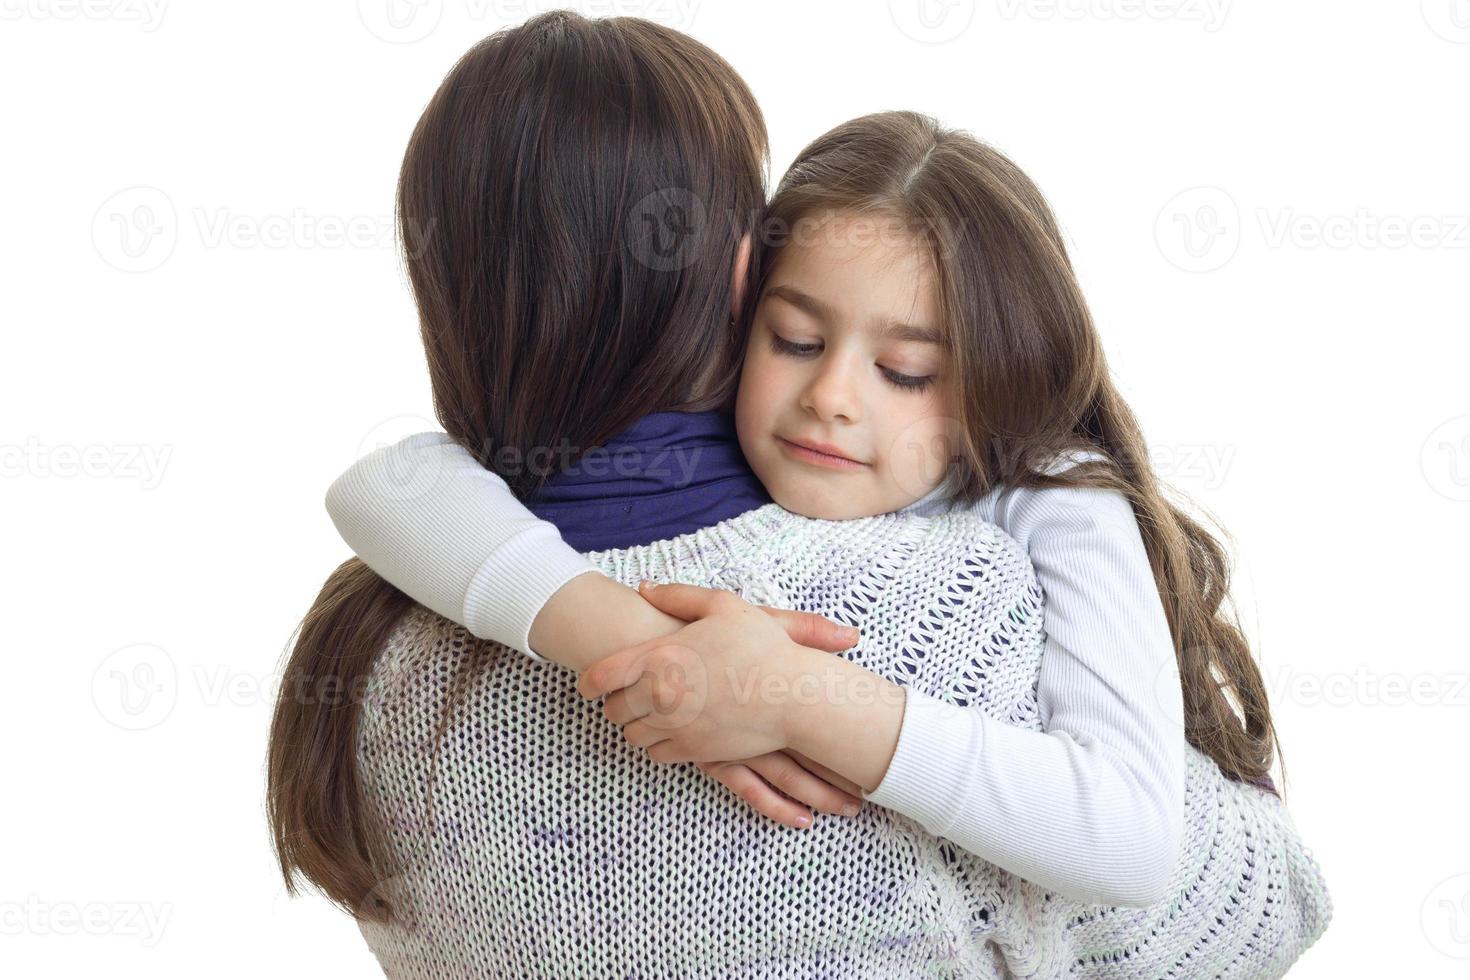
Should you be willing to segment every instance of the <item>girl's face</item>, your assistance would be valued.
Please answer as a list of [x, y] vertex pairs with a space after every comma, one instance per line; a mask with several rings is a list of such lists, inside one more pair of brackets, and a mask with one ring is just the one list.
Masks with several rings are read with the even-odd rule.
[[871, 516], [899, 509], [932, 491], [946, 476], [953, 385], [928, 256], [906, 237], [881, 230], [871, 218], [844, 214], [810, 235], [796, 235], [785, 245], [760, 299], [747, 345], [736, 407], [736, 423], [742, 452], [776, 503], [806, 517], [834, 520]]

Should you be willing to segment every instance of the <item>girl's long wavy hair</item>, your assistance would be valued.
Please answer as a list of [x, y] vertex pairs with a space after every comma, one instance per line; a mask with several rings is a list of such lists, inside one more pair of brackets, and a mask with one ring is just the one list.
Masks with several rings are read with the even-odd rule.
[[[764, 121], [752, 94], [736, 72], [709, 48], [677, 32], [637, 18], [590, 19], [556, 10], [484, 39], [457, 62], [429, 102], [408, 143], [397, 188], [397, 222], [425, 347], [437, 419], [449, 433], [525, 500], [558, 468], [653, 411], [714, 409], [729, 403], [735, 384], [729, 316], [735, 255], [763, 208], [768, 147]], [[282, 678], [271, 729], [267, 765], [267, 813], [288, 894], [304, 879], [359, 919], [383, 922], [393, 916], [380, 884], [391, 877], [382, 828], [362, 796], [356, 757], [359, 710], [376, 658], [412, 601], [354, 558], [333, 572], [302, 622]], [[455, 687], [485, 659], [480, 648], [469, 651]], [[555, 467], [547, 465], [559, 448], [572, 450]]]
[[[931, 256], [941, 313], [948, 331], [958, 389], [950, 479], [956, 502], [974, 502], [1000, 483], [1015, 487], [1089, 487], [1121, 491], [1133, 506], [1171, 631], [1182, 681], [1186, 738], [1235, 780], [1263, 782], [1280, 750], [1262, 677], [1235, 614], [1224, 610], [1231, 574], [1225, 550], [1200, 523], [1169, 501], [1152, 468], [1140, 426], [1110, 377], [1099, 338], [1070, 262], [1055, 218], [1035, 184], [1007, 157], [963, 131], [949, 129], [916, 112], [883, 112], [845, 122], [807, 145], [785, 175], [763, 215], [755, 253], [741, 333], [748, 335], [758, 301], [787, 243], [833, 217], [854, 215], [888, 222]], [[1107, 458], [1047, 476], [1048, 463], [1077, 449], [1099, 452]]]

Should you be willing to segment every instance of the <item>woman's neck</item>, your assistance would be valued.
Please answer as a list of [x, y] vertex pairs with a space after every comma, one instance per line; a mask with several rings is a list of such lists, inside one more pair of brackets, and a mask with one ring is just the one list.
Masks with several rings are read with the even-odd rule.
[[666, 412], [650, 413], [602, 445], [582, 453], [567, 469], [555, 476], [527, 503], [532, 512], [556, 525], [569, 545], [582, 552], [635, 546], [699, 530], [769, 503], [771, 499], [741, 454], [732, 416], [721, 412]]

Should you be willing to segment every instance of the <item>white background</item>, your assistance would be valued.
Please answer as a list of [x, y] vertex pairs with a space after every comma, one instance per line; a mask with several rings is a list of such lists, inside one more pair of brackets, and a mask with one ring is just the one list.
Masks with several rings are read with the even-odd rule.
[[[327, 483], [361, 452], [434, 423], [416, 323], [389, 231], [395, 175], [410, 128], [444, 72], [477, 38], [549, 5], [436, 0], [321, 3], [0, 0], [0, 219], [0, 514], [7, 676], [0, 689], [8, 783], [0, 859], [0, 971], [9, 976], [375, 975], [377, 967], [350, 920], [314, 896], [288, 901], [273, 864], [262, 805], [264, 743], [277, 670], [293, 629], [328, 572], [347, 556], [321, 504]], [[1221, 520], [1234, 539], [1239, 606], [1268, 682], [1287, 756], [1289, 807], [1332, 887], [1336, 919], [1292, 976], [1464, 976], [1470, 969], [1470, 851], [1464, 754], [1470, 727], [1465, 555], [1470, 551], [1470, 348], [1465, 301], [1470, 272], [1469, 4], [1462, 0], [1240, 0], [897, 0], [835, 5], [659, 0], [580, 6], [664, 20], [713, 45], [747, 78], [768, 115], [776, 176], [806, 141], [845, 118], [887, 108], [923, 109], [999, 145], [1036, 179], [1059, 213], [1121, 389], [1139, 414], [1163, 477]]]

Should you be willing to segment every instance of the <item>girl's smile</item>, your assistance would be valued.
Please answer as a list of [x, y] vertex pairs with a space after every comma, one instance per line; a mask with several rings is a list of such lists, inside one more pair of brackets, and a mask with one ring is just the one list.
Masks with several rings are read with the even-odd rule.
[[807, 441], [791, 440], [778, 436], [777, 439], [786, 453], [796, 459], [816, 465], [841, 470], [849, 470], [861, 468], [867, 464], [844, 455], [840, 453], [833, 447]]

